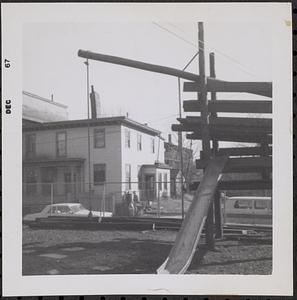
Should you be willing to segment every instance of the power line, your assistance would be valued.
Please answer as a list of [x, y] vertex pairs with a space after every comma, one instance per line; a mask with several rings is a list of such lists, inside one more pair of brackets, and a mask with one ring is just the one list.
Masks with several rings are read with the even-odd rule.
[[196, 48], [197, 48], [197, 45], [175, 33], [164, 27], [155, 22], [151, 22], [155, 25], [164, 30], [173, 35], [181, 40], [182, 40], [192, 46]]
[[[230, 56], [226, 54], [214, 47], [213, 48], [216, 53], [226, 58], [230, 61], [237, 65], [239, 67], [240, 65], [240, 70], [253, 77], [257, 77], [257, 75], [247, 70], [247, 68], [237, 60]], [[166, 31], [170, 33], [191, 45], [198, 49], [199, 49], [197, 45], [196, 45], [190, 41], [166, 28], [160, 25], [155, 22], [153, 22], [155, 25]], [[176, 28], [183, 32], [185, 32], [185, 31], [180, 29], [180, 28], [175, 25], [171, 24], [173, 23], [167, 23], [172, 25], [171, 26]], [[200, 41], [204, 43], [206, 42]]]

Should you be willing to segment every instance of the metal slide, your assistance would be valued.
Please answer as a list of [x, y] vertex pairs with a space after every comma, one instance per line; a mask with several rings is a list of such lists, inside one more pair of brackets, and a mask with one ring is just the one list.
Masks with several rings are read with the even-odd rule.
[[228, 159], [227, 157], [219, 157], [214, 159], [210, 160], [202, 180], [195, 194], [192, 202], [184, 220], [181, 228], [176, 238], [175, 243], [168, 257], [165, 261], [159, 268], [157, 271], [158, 274], [180, 274], [185, 273], [190, 264], [202, 231], [208, 212], [210, 205], [213, 201], [214, 194], [223, 169]]

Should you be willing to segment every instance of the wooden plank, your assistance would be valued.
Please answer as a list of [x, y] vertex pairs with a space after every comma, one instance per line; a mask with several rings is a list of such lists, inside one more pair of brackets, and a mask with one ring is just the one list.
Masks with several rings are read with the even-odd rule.
[[164, 262], [157, 271], [158, 274], [180, 274], [185, 272], [190, 264], [200, 238], [202, 230], [204, 226], [210, 205], [213, 203], [213, 197], [220, 178], [222, 170], [227, 162], [227, 158], [222, 157], [211, 160], [206, 170], [201, 183], [194, 196], [176, 239], [167, 259]]
[[194, 84], [199, 85], [198, 82], [200, 82], [200, 76], [192, 73], [169, 67], [152, 64], [120, 57], [102, 54], [83, 50], [78, 50], [78, 56], [83, 58], [105, 62], [124, 66], [144, 70], [164, 74], [173, 76], [194, 81]]
[[[226, 92], [249, 93], [268, 97], [272, 98], [272, 82], [234, 82], [218, 80], [219, 79], [207, 78], [207, 92]], [[184, 82], [184, 92], [200, 92], [200, 87], [197, 83], [193, 82]]]
[[[234, 180], [232, 181], [220, 181], [218, 185], [218, 189], [221, 190], [271, 190], [272, 188], [272, 181], [270, 180]], [[193, 191], [197, 190], [198, 186], [199, 186], [200, 182], [194, 182], [190, 184], [190, 190]]]
[[[263, 101], [255, 100], [217, 100], [213, 101], [208, 101], [208, 108], [209, 112], [213, 113], [218, 112], [223, 112], [246, 113], [272, 113], [272, 101], [270, 100]], [[198, 100], [187, 100], [183, 102], [183, 108], [185, 112], [201, 112], [201, 102]]]
[[[219, 141], [235, 142], [250, 143], [261, 143], [261, 142], [266, 136], [263, 134], [253, 135], [247, 134], [233, 133], [227, 132], [223, 133], [219, 132], [210, 132], [210, 137], [211, 139], [215, 139]], [[187, 134], [186, 137], [188, 139], [197, 140], [201, 140], [201, 134], [198, 132], [194, 132], [196, 133]], [[272, 136], [268, 134], [267, 139], [269, 144], [272, 144]]]
[[[217, 155], [222, 156], [230, 156], [228, 157], [235, 156], [264, 156], [263, 148], [261, 147], [235, 147], [233, 148], [220, 148], [217, 153]], [[272, 146], [268, 147], [267, 152], [268, 155], [272, 155]], [[203, 151], [200, 151], [200, 158], [203, 158]]]
[[[272, 169], [272, 157], [246, 157], [242, 158], [230, 158], [227, 163], [223, 171], [225, 173], [239, 172], [240, 173], [245, 172], [243, 173], [250, 172], [263, 171], [263, 169]], [[199, 159], [197, 160], [196, 161], [196, 168], [199, 169], [204, 169], [209, 163], [209, 159]]]
[[[217, 136], [222, 137], [227, 136], [225, 137], [232, 136], [238, 136], [242, 135], [243, 137], [247, 136], [256, 137], [258, 142], [258, 137], [261, 137], [261, 142], [268, 135], [272, 133], [272, 129], [268, 128], [258, 128], [254, 127], [250, 128], [245, 126], [227, 126], [211, 125], [209, 126], [210, 132], [210, 139], [216, 139]], [[199, 136], [198, 140], [202, 138], [201, 130], [201, 126], [177, 124], [173, 124], [171, 127], [172, 131], [177, 131], [190, 132], [192, 131], [193, 133], [198, 135]]]
[[[238, 127], [236, 126], [245, 127], [256, 127], [260, 129], [265, 128], [269, 128], [271, 132], [272, 130], [272, 119], [266, 118], [253, 118], [221, 117], [211, 117], [210, 115], [209, 120], [209, 124], [211, 125], [224, 126]], [[185, 118], [178, 118], [177, 120], [183, 124], [187, 124], [197, 126], [201, 126], [202, 122], [202, 118], [200, 117], [193, 116], [189, 116]]]

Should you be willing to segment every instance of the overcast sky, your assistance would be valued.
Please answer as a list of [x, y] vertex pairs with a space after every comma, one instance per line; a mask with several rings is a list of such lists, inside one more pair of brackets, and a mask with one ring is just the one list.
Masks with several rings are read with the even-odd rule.
[[[88, 50], [100, 53], [114, 55], [172, 67], [182, 69], [197, 51], [197, 44], [198, 34], [197, 23], [176, 23], [170, 22], [121, 23], [27, 23], [23, 29], [23, 51], [24, 55], [23, 82], [23, 90], [48, 98], [53, 94], [55, 101], [68, 105], [69, 119], [77, 119], [86, 118], [86, 67], [83, 63], [84, 59], [77, 57], [78, 49]], [[104, 115], [123, 115], [129, 112], [129, 117], [142, 123], [147, 123], [151, 126], [162, 131], [165, 137], [170, 131], [170, 127], [178, 115], [178, 97], [177, 78], [170, 76], [94, 61], [90, 61], [90, 83], [100, 95]], [[216, 52], [216, 74], [218, 79], [236, 81], [271, 81], [272, 68], [270, 48], [273, 34], [268, 23], [231, 23], [204, 23], [207, 73], [209, 75], [208, 64], [208, 56], [210, 51]], [[261, 99], [254, 95], [234, 94], [219, 94], [218, 99]], [[196, 58], [187, 70], [198, 73], [198, 63]], [[183, 93], [183, 99], [195, 99], [195, 94]]]

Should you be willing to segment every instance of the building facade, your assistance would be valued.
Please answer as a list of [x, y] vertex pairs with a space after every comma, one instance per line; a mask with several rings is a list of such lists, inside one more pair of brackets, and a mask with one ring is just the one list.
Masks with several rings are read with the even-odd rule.
[[112, 117], [87, 120], [74, 120], [25, 125], [23, 129], [23, 166], [24, 198], [27, 203], [72, 202], [80, 202], [95, 209], [100, 209], [102, 205], [102, 199], [108, 203], [106, 210], [113, 210], [114, 204], [121, 201], [124, 192], [136, 191], [142, 201], [151, 201], [161, 192], [163, 196], [170, 195], [170, 187], [167, 183], [170, 176], [169, 167], [164, 164], [164, 141], [160, 136], [160, 132], [154, 129], [124, 117]]

